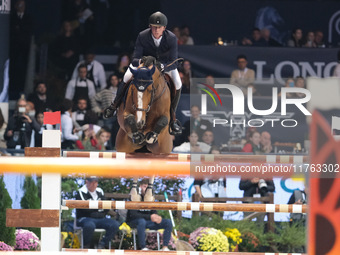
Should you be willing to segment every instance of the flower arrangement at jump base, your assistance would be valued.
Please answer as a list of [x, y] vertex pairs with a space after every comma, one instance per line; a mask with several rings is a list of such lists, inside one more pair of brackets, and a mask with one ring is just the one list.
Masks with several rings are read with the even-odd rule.
[[[148, 233], [146, 236], [146, 247], [149, 249], [153, 250], [157, 250], [157, 233], [153, 232], [152, 233]], [[175, 243], [177, 239], [175, 236], [176, 235], [171, 234], [171, 235], [168, 247], [171, 250], [176, 250], [176, 245]], [[164, 229], [159, 229], [161, 230], [157, 230], [160, 234], [160, 244], [164, 243], [163, 242]]]
[[228, 239], [221, 231], [214, 228], [202, 227], [200, 227], [190, 234], [190, 236], [189, 241], [194, 248], [199, 251], [214, 252], [229, 252], [229, 244]]
[[71, 232], [61, 232], [64, 243], [63, 247], [66, 248], [80, 248], [80, 242], [78, 236]]
[[0, 251], [13, 251], [13, 248], [9, 245], [8, 245], [5, 243], [1, 241], [0, 242]]
[[14, 248], [16, 250], [26, 250], [33, 251], [40, 250], [40, 243], [39, 239], [33, 232], [23, 229], [17, 229], [15, 233], [16, 237], [16, 244]]
[[242, 241], [241, 234], [239, 230], [235, 228], [227, 228], [224, 233], [224, 234], [228, 239], [230, 246], [230, 251], [234, 252], [235, 250]]

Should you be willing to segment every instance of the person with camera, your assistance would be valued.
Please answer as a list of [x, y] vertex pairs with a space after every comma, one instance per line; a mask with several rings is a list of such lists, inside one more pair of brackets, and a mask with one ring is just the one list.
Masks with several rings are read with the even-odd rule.
[[[244, 191], [244, 197], [248, 197], [259, 198], [270, 195], [269, 194], [269, 192], [274, 192], [275, 190], [275, 186], [273, 180], [267, 180], [261, 179], [257, 177], [255, 177], [251, 179], [241, 179], [241, 180], [239, 184], [239, 189]], [[264, 221], [265, 214], [261, 213], [256, 217], [258, 222], [261, 223]], [[244, 212], [244, 218], [245, 218], [252, 215], [254, 213], [250, 212]], [[244, 203], [250, 203], [246, 201], [245, 201]]]
[[17, 102], [17, 107], [15, 112], [9, 119], [7, 127], [4, 136], [5, 141], [6, 139], [7, 149], [23, 149], [30, 146], [32, 131], [39, 132], [40, 130], [40, 126], [36, 120], [28, 115], [28, 111], [27, 102], [24, 98], [20, 98]]

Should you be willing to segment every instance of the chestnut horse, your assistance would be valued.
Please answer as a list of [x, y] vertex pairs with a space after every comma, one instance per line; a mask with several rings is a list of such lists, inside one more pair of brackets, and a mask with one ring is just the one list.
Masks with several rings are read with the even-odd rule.
[[116, 149], [120, 152], [132, 153], [144, 146], [152, 153], [170, 153], [172, 150], [173, 142], [168, 130], [169, 129], [170, 113], [171, 95], [170, 90], [163, 75], [154, 65], [149, 68], [142, 66], [135, 70], [130, 67], [133, 77], [126, 94], [126, 101], [119, 107], [117, 115], [120, 127], [116, 139]]
[[[153, 64], [150, 68], [142, 66], [135, 70], [130, 68], [133, 78], [127, 90], [125, 102], [119, 107], [117, 115], [120, 127], [116, 139], [116, 149], [120, 152], [132, 153], [144, 146], [152, 153], [171, 153], [173, 144], [169, 131], [171, 96], [170, 90], [162, 73]], [[149, 179], [149, 184], [143, 201], [154, 201], [152, 189], [154, 180], [154, 176]], [[130, 194], [132, 201], [140, 201], [140, 197], [137, 191], [137, 178], [135, 176]]]

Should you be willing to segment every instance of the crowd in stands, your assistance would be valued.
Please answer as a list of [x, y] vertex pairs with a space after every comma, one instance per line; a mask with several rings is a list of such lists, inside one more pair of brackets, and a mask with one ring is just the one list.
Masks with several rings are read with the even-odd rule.
[[[99, 38], [104, 32], [98, 29], [98, 16], [105, 6], [96, 6], [83, 0], [73, 0], [68, 3], [65, 9], [60, 32], [49, 45], [49, 63], [48, 67], [63, 85], [59, 89], [61, 96], [54, 94], [56, 90], [55, 86], [51, 87], [47, 80], [40, 80], [35, 82], [34, 92], [23, 95], [26, 69], [22, 64], [27, 62], [29, 39], [33, 32], [32, 19], [25, 11], [26, 1], [18, 0], [15, 4], [15, 10], [12, 14], [11, 37], [11, 60], [12, 70], [17, 70], [16, 74], [11, 72], [11, 87], [16, 91], [10, 91], [10, 99], [18, 99], [17, 107], [14, 114], [10, 116], [8, 123], [1, 123], [0, 113], [1, 148], [7, 142], [7, 148], [22, 148], [26, 146], [41, 146], [41, 138], [33, 138], [40, 136], [43, 129], [52, 128], [42, 124], [42, 112], [48, 111], [62, 110], [63, 148], [82, 149], [95, 148], [101, 150], [115, 148], [115, 139], [119, 126], [116, 117], [108, 119], [103, 118], [103, 110], [109, 106], [116, 96], [118, 86], [131, 61], [129, 53], [122, 52], [112, 70], [105, 70], [103, 64], [96, 60], [95, 39], [98, 34]], [[174, 141], [174, 151], [182, 151], [209, 152], [214, 146], [213, 141], [208, 141], [214, 135], [206, 132], [211, 130], [211, 122], [200, 119], [198, 107], [192, 106], [191, 111], [191, 119], [183, 125], [183, 135]], [[306, 33], [300, 28], [294, 29], [290, 38], [285, 45], [281, 45], [271, 38], [270, 30], [265, 28], [261, 30], [254, 28], [251, 37], [243, 39], [241, 44], [247, 46], [259, 46], [318, 47], [326, 47], [322, 31], [310, 31]], [[235, 69], [230, 74], [230, 83], [237, 86], [246, 94], [249, 87], [254, 96], [261, 96], [261, 92], [257, 88], [255, 84], [255, 71], [248, 67], [248, 60], [246, 55], [239, 55], [236, 60]], [[196, 78], [190, 60], [186, 59], [179, 67], [179, 74], [183, 85], [182, 93], [197, 93], [197, 86], [193, 86], [193, 78]], [[177, 37], [179, 45], [194, 45], [194, 40], [191, 36], [189, 26], [172, 27], [172, 31]], [[303, 77], [288, 77], [284, 86], [304, 88], [305, 82]], [[204, 84], [215, 85], [215, 78], [211, 75], [206, 75]], [[286, 96], [293, 98], [304, 96], [298, 93], [291, 93]], [[17, 135], [20, 130], [25, 130], [26, 136]], [[334, 75], [338, 75], [336, 69]], [[79, 61], [81, 55], [83, 59]], [[258, 150], [253, 146], [253, 150]]]

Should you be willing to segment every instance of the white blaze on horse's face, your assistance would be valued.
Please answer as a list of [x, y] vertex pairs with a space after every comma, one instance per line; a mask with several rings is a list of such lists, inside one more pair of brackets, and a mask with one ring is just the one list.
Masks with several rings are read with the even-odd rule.
[[[143, 109], [143, 92], [138, 91], [137, 94], [138, 99], [137, 102], [137, 106], [139, 109]], [[137, 111], [137, 124], [141, 122], [142, 120], [143, 111]]]

